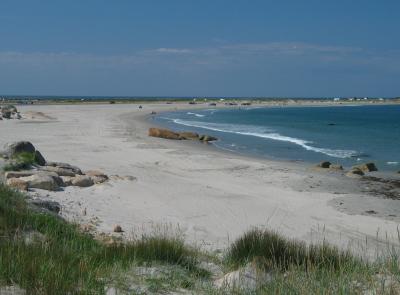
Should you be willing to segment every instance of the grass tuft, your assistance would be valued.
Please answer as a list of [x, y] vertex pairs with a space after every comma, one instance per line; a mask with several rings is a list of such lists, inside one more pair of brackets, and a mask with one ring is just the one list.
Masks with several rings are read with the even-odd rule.
[[10, 163], [6, 164], [3, 169], [5, 171], [17, 171], [25, 169], [29, 169], [32, 165], [37, 163], [35, 153], [26, 152], [22, 152], [17, 154], [12, 157]]
[[357, 259], [352, 256], [349, 252], [342, 251], [335, 247], [327, 244], [306, 246], [306, 244], [300, 241], [288, 239], [273, 231], [257, 229], [252, 229], [236, 240], [229, 248], [226, 257], [227, 264], [237, 267], [255, 259], [259, 262], [282, 269], [287, 269], [292, 266], [303, 266], [307, 268], [311, 267], [339, 269], [343, 265], [349, 265], [349, 263], [356, 263]]

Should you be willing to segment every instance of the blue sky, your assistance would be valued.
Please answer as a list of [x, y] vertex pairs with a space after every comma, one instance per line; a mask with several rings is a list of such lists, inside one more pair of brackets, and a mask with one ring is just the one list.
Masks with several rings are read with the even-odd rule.
[[38, 1], [0, 0], [0, 94], [41, 95], [192, 96], [273, 96], [286, 97], [353, 96], [400, 96], [400, 1], [384, 0], [307, 0], [302, 1], [214, 0], [153, 0], [142, 1], [126, 0], [106, 1], [98, 0]]

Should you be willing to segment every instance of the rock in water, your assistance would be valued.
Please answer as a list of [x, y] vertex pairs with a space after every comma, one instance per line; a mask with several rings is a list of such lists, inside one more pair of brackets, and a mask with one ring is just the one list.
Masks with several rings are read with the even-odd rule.
[[93, 185], [94, 183], [92, 179], [88, 176], [84, 175], [79, 175], [73, 178], [72, 178], [71, 182], [73, 186], [85, 187], [89, 187]]
[[148, 134], [148, 135], [152, 137], [156, 137], [168, 139], [178, 140], [182, 139], [179, 134], [174, 132], [167, 129], [154, 128], [150, 128]]
[[375, 164], [371, 162], [370, 163], [366, 163], [358, 165], [352, 167], [352, 169], [358, 169], [364, 172], [369, 172], [378, 171], [378, 170]]
[[182, 139], [189, 140], [197, 140], [199, 139], [199, 135], [197, 133], [191, 132], [180, 132], [179, 134]]
[[318, 164], [317, 163], [317, 167], [324, 168], [329, 168], [331, 165], [332, 164], [328, 161], [324, 161], [322, 162]]
[[201, 135], [199, 138], [199, 140], [205, 142], [216, 141], [217, 139], [217, 138], [212, 136], [206, 135]]

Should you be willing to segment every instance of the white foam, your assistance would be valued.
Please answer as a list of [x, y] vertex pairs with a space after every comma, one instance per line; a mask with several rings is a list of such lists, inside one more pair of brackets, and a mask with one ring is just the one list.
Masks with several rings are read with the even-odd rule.
[[348, 158], [358, 153], [352, 150], [338, 150], [311, 146], [312, 142], [301, 139], [285, 136], [278, 133], [274, 132], [274, 130], [268, 128], [250, 125], [227, 124], [217, 123], [212, 123], [191, 121], [187, 121], [178, 119], [174, 119], [173, 122], [177, 124], [193, 127], [201, 128], [221, 132], [238, 134], [280, 141], [289, 142], [297, 145], [309, 151], [311, 151], [325, 154], [332, 157], [341, 158]]
[[189, 115], [193, 115], [197, 117], [205, 117], [205, 115], [195, 113], [189, 112], [186, 113]]
[[398, 165], [398, 162], [396, 161], [389, 162], [391, 161], [387, 162], [388, 165]]

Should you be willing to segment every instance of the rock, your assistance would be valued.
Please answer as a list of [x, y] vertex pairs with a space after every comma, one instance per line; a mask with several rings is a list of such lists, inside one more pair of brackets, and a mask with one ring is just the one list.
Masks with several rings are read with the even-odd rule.
[[72, 178], [71, 182], [73, 186], [85, 187], [89, 187], [93, 185], [94, 183], [92, 179], [89, 176], [85, 175], [79, 175]]
[[119, 225], [115, 225], [113, 229], [113, 231], [119, 233], [123, 232], [122, 227]]
[[67, 169], [71, 170], [74, 174], [82, 175], [82, 172], [80, 168], [76, 166], [68, 164], [69, 163], [55, 162], [48, 162], [47, 161], [46, 166], [56, 167], [60, 168]]
[[64, 184], [64, 186], [70, 186], [72, 185], [72, 181], [73, 177], [69, 176], [60, 176], [60, 177], [62, 180]]
[[96, 184], [102, 183], [108, 180], [108, 176], [103, 173], [104, 172], [94, 170], [90, 170], [85, 172], [85, 175], [89, 176], [93, 181]]
[[317, 167], [324, 168], [330, 168], [331, 164], [329, 161], [324, 161], [322, 162], [318, 164], [317, 163]]
[[[24, 240], [25, 244], [30, 245], [36, 243], [42, 243], [46, 241], [46, 236], [43, 234], [37, 231], [27, 231], [22, 233], [22, 239]], [[2, 294], [1, 291], [0, 294]]]
[[25, 181], [19, 178], [9, 178], [8, 180], [7, 178], [6, 184], [11, 187], [22, 191], [27, 191], [28, 189], [28, 182]]
[[371, 162], [370, 163], [366, 163], [358, 165], [352, 167], [352, 169], [358, 169], [364, 172], [369, 172], [378, 171], [378, 170], [375, 164]]
[[5, 177], [6, 179], [15, 178], [25, 177], [33, 175], [38, 173], [37, 171], [33, 170], [31, 171], [11, 171], [5, 172]]
[[329, 167], [329, 169], [336, 170], [343, 170], [343, 169], [342, 165], [338, 164], [330, 164]]
[[26, 295], [27, 293], [25, 289], [23, 289], [16, 285], [12, 286], [0, 286], [0, 294], [3, 295]]
[[5, 145], [4, 147], [5, 149], [3, 152], [7, 157], [11, 158], [22, 152], [33, 153], [35, 152], [35, 148], [31, 142], [27, 141], [21, 141], [17, 142], [11, 143]]
[[212, 136], [206, 135], [201, 135], [199, 138], [199, 140], [205, 142], [216, 141], [217, 139], [217, 138]]
[[57, 214], [61, 211], [61, 207], [59, 203], [54, 201], [49, 201], [37, 199], [29, 201], [29, 203], [34, 205], [40, 208], [42, 208], [55, 213]]
[[364, 172], [359, 169], [355, 168], [354, 168], [345, 174], [347, 175], [345, 176], [352, 178], [361, 178], [364, 174]]
[[165, 129], [154, 128], [150, 128], [148, 134], [149, 136], [153, 137], [157, 137], [161, 138], [178, 140], [182, 139], [179, 134], [169, 130]]
[[7, 110], [1, 110], [2, 117], [6, 119], [11, 119], [11, 114], [13, 114], [9, 111]]
[[199, 135], [197, 133], [191, 132], [180, 132], [179, 135], [182, 138], [180, 139], [191, 140], [197, 140], [199, 139]]
[[248, 264], [244, 267], [232, 272], [226, 274], [221, 278], [215, 281], [214, 285], [219, 288], [229, 288], [227, 289], [236, 288], [242, 290], [246, 290], [246, 292], [254, 292], [259, 285], [265, 284], [269, 282], [273, 279], [271, 272], [267, 272], [257, 267], [255, 262], [253, 262]]
[[42, 155], [37, 149], [35, 152], [35, 161], [38, 165], [42, 166], [46, 165], [46, 161]]
[[59, 176], [68, 176], [73, 177], [77, 174], [71, 169], [58, 167], [50, 166], [44, 166], [40, 168], [40, 170], [45, 171], [53, 172], [57, 174]]
[[58, 177], [58, 175], [47, 174], [43, 173], [39, 173], [26, 177], [20, 177], [20, 179], [26, 181], [28, 184], [28, 188], [34, 188], [47, 190], [52, 191], [57, 191], [63, 183], [62, 179]]

